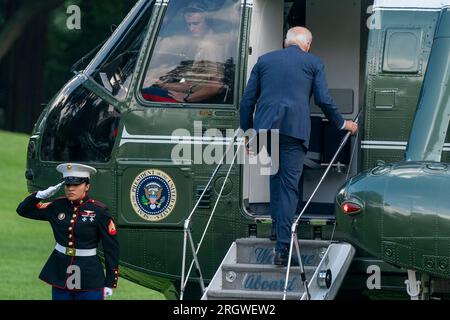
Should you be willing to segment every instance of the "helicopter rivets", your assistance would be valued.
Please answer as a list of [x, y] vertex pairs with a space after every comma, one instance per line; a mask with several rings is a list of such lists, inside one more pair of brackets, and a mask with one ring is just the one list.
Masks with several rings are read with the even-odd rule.
[[439, 269], [442, 270], [446, 270], [448, 266], [446, 261], [440, 261], [439, 264]]
[[226, 273], [226, 281], [230, 283], [234, 282], [234, 280], [235, 280], [237, 276], [235, 272], [234, 271], [230, 271]]
[[433, 260], [429, 259], [428, 258], [425, 262], [425, 264], [426, 268], [431, 269], [435, 268], [434, 267], [434, 264]]

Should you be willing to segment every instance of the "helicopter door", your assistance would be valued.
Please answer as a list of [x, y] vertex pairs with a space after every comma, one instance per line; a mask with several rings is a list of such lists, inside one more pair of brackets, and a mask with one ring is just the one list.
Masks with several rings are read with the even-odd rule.
[[[272, 50], [281, 49], [285, 33], [290, 26], [290, 16], [305, 17], [304, 24], [313, 34], [312, 53], [320, 57], [325, 64], [329, 90], [341, 113], [345, 119], [355, 119], [361, 98], [362, 77], [363, 73], [360, 68], [363, 49], [361, 40], [363, 32], [367, 36], [366, 22], [361, 13], [363, 4], [350, 0], [335, 1], [323, 0], [295, 1], [295, 6], [289, 1], [277, 1], [255, 0], [250, 29], [250, 43], [252, 54], [247, 62], [249, 73], [258, 56]], [[302, 192], [303, 203], [308, 200], [337, 149], [345, 133], [334, 128], [324, 116], [320, 108], [316, 106], [311, 98], [311, 132], [310, 147], [304, 163], [304, 168], [299, 188]], [[269, 184], [270, 176], [262, 174], [268, 162], [267, 154], [263, 152], [258, 161], [253, 160], [254, 164], [244, 165], [243, 188], [244, 206], [247, 212], [256, 217], [270, 217], [269, 209], [270, 197]], [[314, 213], [333, 214], [334, 196], [339, 186], [345, 182], [349, 168], [352, 148], [349, 142], [344, 148], [327, 178], [316, 195], [310, 208]], [[356, 173], [357, 154], [350, 169], [350, 173]], [[352, 144], [357, 143], [356, 139], [351, 139]], [[301, 203], [299, 209], [303, 208]]]

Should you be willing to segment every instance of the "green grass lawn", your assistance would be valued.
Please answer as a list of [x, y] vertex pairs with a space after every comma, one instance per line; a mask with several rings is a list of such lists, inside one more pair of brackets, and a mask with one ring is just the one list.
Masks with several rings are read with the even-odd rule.
[[[20, 300], [24, 299], [31, 300], [44, 300], [51, 299], [51, 287], [38, 279], [40, 271], [54, 247], [54, 240], [50, 226], [47, 222], [29, 220], [21, 217], [15, 211], [18, 205], [28, 194], [24, 175], [26, 163], [26, 152], [28, 140], [28, 136], [0, 131], [0, 272], [0, 300], [7, 300], [11, 299]], [[137, 300], [152, 299], [165, 299], [162, 294], [138, 285], [123, 279], [119, 279], [118, 287], [110, 299], [115, 300], [133, 299]]]

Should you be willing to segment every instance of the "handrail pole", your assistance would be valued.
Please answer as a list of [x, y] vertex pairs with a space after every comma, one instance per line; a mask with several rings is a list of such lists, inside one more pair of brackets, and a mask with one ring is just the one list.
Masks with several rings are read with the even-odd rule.
[[[338, 150], [331, 161], [324, 174], [306, 203], [301, 212], [295, 221], [292, 226], [291, 235], [291, 239], [288, 258], [288, 269], [286, 274], [285, 285], [285, 289], [283, 297], [284, 301], [286, 298], [287, 284], [289, 276], [289, 271], [291, 264], [294, 237], [297, 238], [297, 227], [300, 219], [303, 214], [310, 203], [327, 175], [344, 144], [345, 144], [349, 137], [351, 133], [349, 131], [344, 138]], [[300, 255], [299, 258], [299, 264], [302, 265], [302, 260]], [[302, 281], [304, 276], [302, 272]], [[310, 295], [307, 291], [307, 297]]]
[[185, 276], [186, 254], [187, 238], [187, 231], [189, 228], [190, 221], [188, 220], [186, 220], [184, 224], [184, 228], [183, 247], [182, 266], [181, 282], [180, 295], [180, 300], [184, 300], [183, 299], [184, 294], [185, 286], [184, 280]]
[[237, 135], [239, 131], [237, 129], [237, 131], [233, 137], [229, 147], [221, 159], [219, 163], [216, 167], [211, 177], [203, 191], [196, 203], [194, 207], [191, 211], [187, 219], [187, 220], [191, 220], [192, 217], [199, 204], [207, 190], [217, 173], [219, 169], [223, 164], [223, 162], [231, 148], [234, 147], [234, 142]]
[[[319, 182], [311, 195], [303, 208], [301, 212], [293, 224], [291, 230], [291, 239], [289, 251], [288, 262], [288, 269], [290, 268], [292, 253], [294, 236], [297, 240], [297, 227], [299, 223], [301, 217], [304, 213], [324, 180], [342, 149], [348, 140], [352, 132], [347, 132], [340, 145], [329, 164], [325, 172], [322, 176]], [[287, 283], [289, 275], [289, 270], [288, 270], [286, 276], [285, 283], [285, 288], [283, 298], [285, 301], [287, 288]], [[359, 117], [362, 113], [362, 108], [355, 118], [354, 122], [358, 123]], [[299, 259], [299, 263], [302, 267], [302, 260], [300, 255], [300, 251], [298, 250]], [[306, 289], [307, 299], [309, 299], [309, 294], [307, 286]], [[298, 246], [298, 240], [297, 243]]]
[[305, 292], [307, 295], [307, 299], [308, 301], [310, 296], [308, 286], [308, 282], [306, 278], [304, 266], [302, 262], [299, 245], [298, 244], [298, 238], [296, 232], [296, 231], [293, 227], [291, 230], [292, 234], [291, 239], [289, 250], [288, 261], [285, 280], [283, 294], [283, 300], [286, 300], [287, 294], [287, 288], [289, 279], [291, 263], [292, 263], [292, 258], [293, 244], [295, 244], [296, 251], [298, 258], [300, 268], [301, 278], [304, 286]]
[[205, 286], [204, 282], [203, 277], [198, 259], [198, 255], [197, 257], [195, 246], [190, 231], [188, 231], [189, 238], [191, 246], [191, 249], [193, 253], [193, 262], [195, 262], [199, 278], [199, 282], [201, 287], [202, 293], [203, 294], [205, 290]]
[[[285, 288], [283, 298], [284, 301], [286, 298], [287, 284], [289, 276], [289, 270], [291, 265], [294, 237], [297, 238], [297, 227], [300, 219], [303, 214], [315, 195], [317, 191], [327, 175], [339, 153], [348, 139], [351, 133], [349, 131], [344, 138], [341, 144], [330, 163], [318, 184], [311, 195], [303, 208], [301, 212], [293, 224], [291, 230], [291, 238], [289, 250], [288, 261], [288, 269], [286, 275], [285, 284]], [[302, 260], [300, 255], [299, 258], [299, 264], [302, 265]], [[307, 298], [310, 297], [306, 287]], [[306, 276], [302, 272], [302, 279]]]
[[297, 234], [295, 234], [295, 240], [294, 244], [295, 244], [296, 251], [299, 261], [299, 263], [301, 271], [301, 277], [306, 295], [306, 300], [310, 300], [310, 295], [308, 285], [308, 280], [307, 282], [304, 266], [301, 257], [299, 244]]
[[[331, 168], [339, 154], [351, 135], [351, 131], [347, 132], [333, 157], [328, 166], [325, 172], [322, 176], [320, 181], [319, 182], [300, 213], [295, 222], [295, 225], [298, 225], [299, 222], [301, 217], [312, 200], [321, 185]], [[359, 117], [361, 113], [362, 108], [356, 117], [356, 118], [354, 122], [358, 123]]]
[[322, 176], [321, 179], [306, 203], [301, 212], [297, 218], [295, 222], [296, 227], [297, 226], [301, 217], [312, 200], [321, 185], [331, 168], [339, 153], [347, 141], [351, 134], [349, 131], [344, 138], [340, 146], [332, 159], [325, 172]]
[[284, 285], [283, 296], [283, 300], [286, 300], [287, 294], [287, 290], [288, 282], [290, 271], [291, 262], [291, 258], [293, 246], [293, 242], [296, 237], [296, 236], [291, 229], [292, 235], [291, 233], [291, 237], [289, 249], [288, 264], [287, 264], [285, 281]]
[[[201, 246], [212, 219], [217, 208], [217, 206], [222, 194], [226, 183], [232, 168], [233, 167], [240, 148], [243, 145], [239, 145], [238, 149], [237, 149], [229, 168], [226, 176], [222, 185], [221, 189], [217, 198], [210, 216], [206, 225], [199, 243], [195, 252], [196, 256]], [[191, 271], [193, 266], [193, 261], [191, 261], [190, 267], [187, 274], [187, 277], [189, 277]]]
[[[220, 162], [216, 167], [211, 177], [202, 193], [196, 203], [194, 207], [191, 211], [188, 217], [185, 221], [184, 226], [183, 254], [182, 255], [182, 270], [181, 281], [180, 296], [180, 300], [183, 300], [184, 291], [185, 287], [184, 281], [185, 277], [186, 251], [187, 241], [187, 231], [190, 226], [190, 222], [193, 215], [208, 188], [218, 171], [220, 167], [223, 163], [224, 158], [225, 159], [226, 155], [231, 147], [234, 147], [234, 141], [239, 131], [237, 130], [235, 134], [232, 139], [231, 144], [227, 152], [225, 153]], [[189, 275], [186, 280], [186, 284], [189, 277]]]
[[[190, 231], [190, 223], [191, 219], [204, 195], [208, 189], [212, 181], [217, 174], [231, 148], [234, 148], [236, 137], [238, 136], [239, 130], [236, 131], [230, 143], [230, 145], [222, 158], [220, 162], [216, 167], [205, 188], [190, 213], [188, 217], [185, 221], [184, 228], [183, 255], [182, 260], [182, 270], [180, 296], [180, 300], [184, 299], [183, 298], [185, 287], [187, 283], [194, 263], [196, 264], [197, 269], [199, 273], [200, 280], [200, 284], [203, 292], [205, 290], [203, 278], [197, 254], [204, 238], [208, 227], [215, 211], [220, 198], [229, 175], [234, 164], [242, 143], [239, 143], [238, 148], [234, 156], [218, 197], [213, 210], [198, 246], [196, 250]], [[193, 250], [193, 261], [191, 262], [189, 270], [186, 277], [185, 276], [186, 253], [187, 239], [189, 235], [192, 252]]]

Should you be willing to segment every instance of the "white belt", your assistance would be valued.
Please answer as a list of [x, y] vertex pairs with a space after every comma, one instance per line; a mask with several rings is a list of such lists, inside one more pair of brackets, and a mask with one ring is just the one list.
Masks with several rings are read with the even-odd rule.
[[82, 249], [68, 248], [56, 243], [55, 250], [56, 250], [61, 253], [65, 254], [69, 256], [94, 256], [97, 254], [97, 250], [96, 248], [90, 249]]

